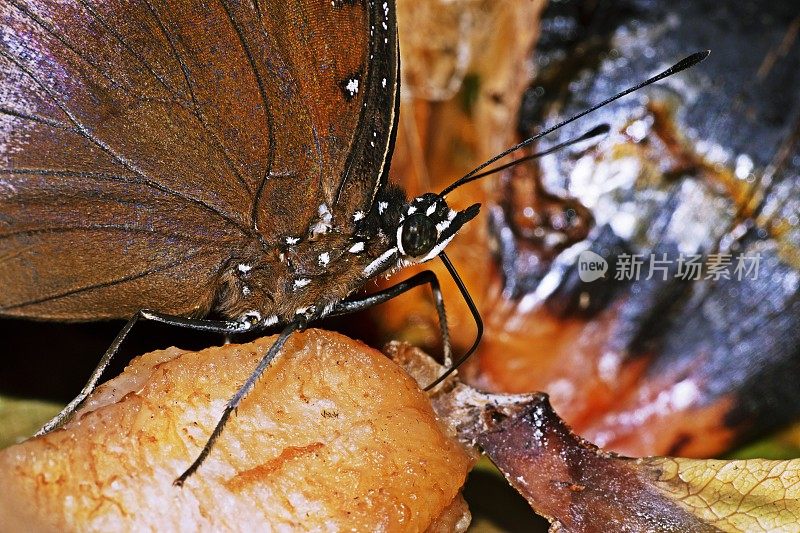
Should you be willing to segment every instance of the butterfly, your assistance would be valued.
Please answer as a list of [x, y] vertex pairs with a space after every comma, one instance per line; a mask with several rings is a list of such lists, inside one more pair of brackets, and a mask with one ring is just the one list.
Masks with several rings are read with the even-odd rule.
[[452, 368], [476, 349], [483, 329], [479, 313], [444, 250], [462, 226], [479, 214], [478, 203], [458, 211], [447, 204], [446, 194], [483, 175], [478, 171], [533, 139], [499, 154], [441, 192], [407, 199], [402, 189], [387, 182], [400, 100], [398, 40], [393, 0], [233, 0], [191, 1], [1, 0], [0, 15], [0, 315], [64, 321], [129, 318], [78, 396], [41, 431], [47, 432], [64, 423], [91, 391], [135, 324], [144, 320], [230, 335], [279, 327], [277, 339], [229, 403], [203, 450], [176, 482], [179, 486], [202, 464], [231, 414], [280, 352], [289, 335], [321, 317], [350, 313], [380, 303], [420, 285], [429, 285], [434, 293], [446, 360], [452, 359], [442, 295], [435, 275], [427, 270], [379, 292], [362, 297], [357, 291], [376, 276], [439, 257], [444, 263], [476, 319], [477, 339]]

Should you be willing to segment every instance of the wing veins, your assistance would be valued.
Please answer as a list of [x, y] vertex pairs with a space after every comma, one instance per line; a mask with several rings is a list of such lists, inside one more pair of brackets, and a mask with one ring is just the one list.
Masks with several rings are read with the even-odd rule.
[[[258, 185], [251, 210], [251, 226], [258, 234], [257, 221], [257, 211], [263, 191], [267, 181], [271, 175], [271, 170], [274, 159], [275, 148], [274, 127], [272, 115], [264, 84], [256, 66], [254, 57], [243, 36], [241, 27], [237, 24], [227, 5], [221, 0], [219, 0], [220, 4], [225, 12], [241, 43], [249, 64], [257, 83], [267, 121], [268, 133], [268, 159], [264, 174]], [[263, 28], [260, 17], [259, 22]]]
[[65, 123], [46, 117], [20, 112], [0, 105], [0, 114], [8, 115], [25, 120], [35, 122], [49, 126], [55, 129], [60, 129], [74, 132], [74, 129]]
[[[325, 181], [324, 174], [325, 170], [324, 165], [324, 159], [318, 133], [317, 127], [312, 119], [311, 126], [312, 136], [317, 157], [318, 169], [318, 180], [322, 191], [325, 191], [324, 183]], [[316, 51], [314, 47], [307, 38], [305, 33], [301, 31], [301, 37], [305, 46], [304, 48], [312, 51]], [[311, 76], [314, 81], [314, 85], [317, 87], [321, 86], [316, 69], [311, 69]], [[311, 64], [321, 64], [315, 53]], [[304, 11], [302, 14], [304, 21], [307, 21], [307, 16]], [[309, 116], [314, 117], [314, 114], [309, 112]]]
[[10, 3], [21, 13], [27, 17], [49, 34], [55, 38], [85, 64], [104, 78], [116, 89], [120, 89], [133, 94], [137, 98], [143, 100], [152, 100], [161, 101], [161, 100], [145, 97], [143, 93], [136, 91], [134, 87], [125, 86], [79, 51], [52, 27], [39, 17], [28, 10], [16, 0], [9, 0]]
[[192, 102], [193, 114], [202, 126], [204, 131], [213, 142], [222, 155], [228, 167], [245, 190], [252, 194], [250, 187], [234, 163], [227, 149], [221, 141], [210, 128], [202, 113], [194, 90], [190, 71], [183, 58], [180, 54], [172, 36], [155, 8], [149, 0], [143, 0], [155, 19], [160, 30], [168, 42], [171, 50], [180, 68], [186, 84]]
[[17, 308], [49, 302], [63, 298], [90, 291], [109, 287], [148, 276], [160, 272], [168, 270], [200, 255], [203, 251], [197, 251], [195, 253], [156, 268], [152, 268], [133, 274], [128, 275], [114, 280], [104, 282], [100, 282], [40, 298], [25, 301], [0, 307], [0, 311], [6, 311]]
[[52, 176], [68, 178], [74, 177], [98, 180], [104, 180], [141, 185], [149, 187], [175, 197], [178, 199], [188, 203], [198, 203], [199, 206], [214, 210], [213, 206], [210, 206], [198, 200], [187, 197], [155, 182], [145, 179], [108, 173], [63, 170], [43, 169], [24, 169], [20, 168], [10, 169], [6, 169], [0, 168], [0, 175], [19, 174]]
[[193, 113], [199, 118], [198, 103], [191, 84], [188, 68], [176, 47], [172, 37], [165, 25], [161, 17], [155, 8], [149, 0], [143, 0], [145, 4], [153, 16], [162, 34], [168, 42], [171, 51], [181, 71], [185, 81], [187, 90], [193, 105]]
[[52, 233], [78, 233], [82, 231], [103, 230], [107, 230], [134, 233], [143, 233], [162, 236], [168, 238], [176, 238], [184, 241], [205, 243], [208, 240], [188, 235], [157, 230], [149, 228], [128, 226], [111, 224], [90, 224], [92, 225], [59, 226], [22, 230], [6, 233], [0, 233], [0, 241], [21, 236], [31, 236]]
[[[393, 142], [392, 138], [396, 133], [400, 97], [399, 92], [400, 60], [398, 45], [395, 44], [396, 64], [395, 75], [396, 79], [392, 96], [394, 107], [392, 114], [394, 126], [390, 126], [391, 132], [385, 150], [383, 159], [372, 195], [373, 199], [387, 171], [386, 164], [390, 154]], [[369, 104], [371, 95], [375, 89], [372, 82], [375, 74], [373, 65], [368, 61], [365, 76], [365, 86], [364, 101], [368, 104], [361, 107], [356, 133], [361, 130], [361, 125], [365, 123], [367, 115], [374, 112], [374, 107]], [[345, 186], [350, 178], [354, 167], [357, 163], [352, 157], [348, 157], [342, 175], [342, 180], [337, 190], [334, 205], [338, 203]], [[369, 56], [371, 59], [379, 44], [378, 32], [370, 34], [369, 51]], [[352, 154], [362, 151], [367, 141], [365, 137], [356, 135], [354, 140], [357, 145], [357, 149], [352, 150]], [[374, 10], [368, 10], [369, 16], [369, 25], [376, 23]], [[395, 32], [395, 43], [397, 41]]]
[[78, 3], [96, 20], [122, 45], [132, 58], [144, 66], [157, 82], [164, 87], [168, 94], [175, 98], [175, 100], [180, 101], [184, 99], [168, 83], [162, 76], [157, 73], [150, 63], [145, 60], [145, 58], [136, 53], [128, 42], [124, 39], [122, 35], [118, 32], [84, 0], [77, 0]]
[[151, 185], [145, 181], [115, 174], [99, 172], [73, 171], [69, 170], [46, 169], [28, 168], [0, 168], [0, 174], [18, 174], [54, 176], [61, 177], [77, 177], [93, 179], [106, 179], [118, 181]]
[[143, 171], [122, 156], [116, 153], [102, 141], [94, 137], [89, 131], [73, 114], [65, 105], [61, 103], [51, 91], [31, 72], [23, 65], [19, 63], [16, 59], [0, 49], [0, 55], [8, 59], [45, 91], [52, 100], [67, 116], [74, 125], [78, 133], [91, 143], [95, 145], [108, 155], [123, 168], [137, 175], [157, 189], [170, 193], [190, 203], [196, 204], [213, 213], [241, 231], [245, 236], [249, 232], [248, 228], [242, 226], [236, 221], [215, 207], [195, 198], [188, 197], [163, 185], [152, 179]]

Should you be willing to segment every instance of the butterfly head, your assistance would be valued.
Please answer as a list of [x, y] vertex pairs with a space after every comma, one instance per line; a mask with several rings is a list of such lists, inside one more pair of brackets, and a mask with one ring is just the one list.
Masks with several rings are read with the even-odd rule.
[[411, 200], [401, 210], [396, 229], [396, 245], [402, 265], [424, 262], [434, 258], [444, 249], [465, 223], [478, 215], [480, 204], [475, 204], [462, 211], [457, 211], [450, 208], [443, 197], [428, 192]]

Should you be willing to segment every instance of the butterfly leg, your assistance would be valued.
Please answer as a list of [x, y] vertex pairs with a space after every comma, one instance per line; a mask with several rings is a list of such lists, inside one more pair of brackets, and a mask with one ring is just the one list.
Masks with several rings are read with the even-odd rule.
[[449, 328], [446, 316], [444, 301], [439, 281], [434, 271], [427, 270], [414, 275], [410, 278], [378, 292], [355, 300], [345, 300], [336, 305], [331, 315], [339, 315], [351, 313], [378, 305], [394, 298], [416, 287], [429, 284], [433, 293], [443, 345], [443, 360], [445, 366], [452, 366], [452, 350], [450, 342]]
[[197, 330], [227, 334], [246, 331], [250, 329], [249, 325], [240, 322], [204, 320], [168, 315], [148, 310], [140, 310], [129, 320], [106, 351], [85, 385], [77, 396], [60, 412], [43, 426], [34, 436], [39, 436], [47, 433], [59, 427], [68, 421], [83, 402], [95, 389], [104, 372], [119, 350], [123, 342], [136, 324], [143, 320]]
[[382, 303], [399, 295], [414, 287], [430, 282], [434, 295], [445, 348], [445, 365], [448, 369], [435, 380], [423, 389], [427, 391], [434, 388], [443, 381], [468, 359], [477, 349], [483, 334], [483, 323], [478, 309], [451, 261], [443, 251], [439, 257], [453, 279], [472, 315], [477, 329], [475, 340], [468, 350], [452, 363], [452, 353], [449, 340], [449, 331], [447, 325], [443, 300], [438, 280], [432, 271], [424, 271], [396, 285], [379, 292], [357, 300], [346, 300], [337, 305], [331, 315], [338, 315], [350, 313]]
[[438, 256], [448, 271], [460, 292], [472, 315], [476, 326], [476, 336], [470, 348], [465, 352], [435, 380], [424, 388], [425, 391], [432, 390], [460, 367], [476, 350], [482, 338], [484, 328], [482, 319], [479, 311], [466, 286], [453, 265], [446, 253], [442, 252]]
[[287, 325], [267, 351], [255, 369], [244, 383], [227, 403], [221, 416], [205, 445], [197, 457], [187, 470], [176, 479], [173, 484], [177, 486], [182, 486], [186, 480], [199, 468], [210, 452], [215, 442], [221, 434], [226, 423], [230, 416], [238, 407], [241, 402], [253, 388], [259, 378], [275, 359], [291, 334], [306, 327], [306, 319], [301, 316], [297, 316], [294, 321]]

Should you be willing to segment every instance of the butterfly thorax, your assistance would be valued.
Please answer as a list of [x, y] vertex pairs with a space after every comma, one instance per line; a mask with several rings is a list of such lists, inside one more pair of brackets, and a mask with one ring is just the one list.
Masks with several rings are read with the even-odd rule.
[[407, 201], [401, 188], [387, 187], [378, 193], [369, 212], [339, 213], [324, 204], [320, 205], [318, 217], [310, 221], [305, 235], [282, 235], [278, 243], [265, 247], [257, 243], [230, 260], [222, 272], [218, 286], [215, 310], [225, 317], [267, 325], [290, 322], [296, 315], [305, 315], [309, 320], [328, 315], [339, 302], [365, 286], [369, 280], [407, 265], [428, 260], [436, 256], [453, 237], [463, 224], [477, 213], [477, 205], [461, 213], [451, 210], [442, 198], [430, 193]]

